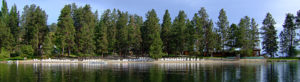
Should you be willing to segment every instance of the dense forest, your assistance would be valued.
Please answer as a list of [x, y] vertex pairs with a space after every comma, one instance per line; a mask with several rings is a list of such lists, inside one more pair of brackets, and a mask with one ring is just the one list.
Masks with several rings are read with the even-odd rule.
[[[194, 15], [193, 19], [188, 19], [187, 16], [183, 10], [179, 12], [178, 16], [172, 20], [168, 10], [165, 11], [161, 24], [156, 12], [154, 9], [147, 12], [144, 21], [143, 17], [116, 9], [111, 10], [107, 9], [98, 18], [98, 11], [92, 12], [90, 5], [78, 6], [75, 3], [66, 5], [61, 10], [58, 22], [47, 26], [47, 15], [45, 10], [34, 4], [25, 6], [22, 13], [18, 12], [16, 5], [13, 5], [9, 11], [5, 0], [3, 0], [0, 16], [0, 46], [1, 50], [0, 54], [0, 58], [17, 57], [15, 56], [26, 57], [40, 57], [44, 58], [51, 57], [74, 56], [82, 57], [83, 56], [101, 56], [116, 55], [125, 57], [129, 55], [142, 56], [149, 56], [153, 58], [158, 58], [171, 55], [181, 55], [188, 51], [190, 55], [199, 56], [203, 56], [204, 53], [210, 56], [214, 53], [232, 53], [237, 51], [234, 50], [240, 50], [238, 53], [244, 56], [252, 56], [253, 50], [260, 49], [260, 42], [262, 42], [262, 49], [265, 54], [274, 57], [277, 51], [292, 56], [296, 55], [296, 50], [299, 32], [296, 32], [300, 24], [300, 13], [299, 11], [295, 17], [293, 14], [287, 14], [283, 27], [283, 31], [277, 37], [276, 23], [271, 14], [267, 12], [265, 19], [263, 20], [261, 29], [259, 29], [258, 24], [255, 19], [247, 16], [241, 18], [239, 24], [230, 24], [227, 18], [225, 9], [221, 9], [219, 13], [218, 21], [214, 23], [207, 13], [205, 8], [203, 7], [197, 12]], [[259, 41], [261, 37], [263, 41]]]

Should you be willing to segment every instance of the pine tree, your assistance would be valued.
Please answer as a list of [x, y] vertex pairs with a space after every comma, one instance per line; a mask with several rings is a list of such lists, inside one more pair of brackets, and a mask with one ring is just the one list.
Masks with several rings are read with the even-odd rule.
[[163, 22], [161, 26], [162, 27], [161, 31], [161, 35], [160, 33], [163, 43], [163, 51], [169, 53], [170, 53], [170, 46], [171, 48], [170, 43], [171, 36], [170, 38], [171, 32], [171, 27], [172, 23], [171, 22], [171, 18], [168, 10], [166, 10], [163, 18]]
[[274, 25], [276, 24], [275, 20], [273, 19], [271, 14], [269, 13], [267, 13], [266, 17], [263, 21], [263, 25], [261, 29], [262, 29], [262, 34], [263, 40], [262, 44], [264, 52], [272, 57], [274, 57], [274, 56], [276, 53], [278, 49], [278, 45], [276, 44], [278, 44], [277, 39], [278, 38], [276, 34], [277, 34], [277, 30], [276, 30]]
[[[198, 13], [200, 17], [199, 19], [200, 23], [199, 25], [200, 27], [199, 29], [202, 29], [202, 32], [203, 33], [199, 35], [203, 35], [203, 39], [204, 38], [201, 43], [203, 44], [203, 52], [206, 52], [207, 54], [212, 56], [213, 51], [214, 53], [215, 43], [216, 43], [215, 40], [215, 35], [213, 31], [213, 24], [212, 20], [209, 19], [208, 17], [209, 17], [207, 13], [206, 14], [206, 10], [203, 6]], [[201, 33], [201, 32], [198, 32], [200, 33]], [[198, 30], [197, 28], [196, 29]], [[200, 31], [201, 31], [201, 30], [199, 30]]]
[[42, 49], [44, 56], [48, 56], [48, 57], [52, 55], [53, 47], [53, 45], [50, 33], [49, 32], [45, 35], [44, 40], [42, 45]]
[[175, 42], [173, 42], [177, 45], [175, 45], [176, 49], [175, 50], [180, 52], [180, 54], [183, 54], [184, 49], [185, 45], [186, 31], [185, 32], [186, 28], [186, 17], [187, 17], [185, 13], [183, 12], [185, 11], [179, 11], [179, 14], [178, 15], [174, 20], [172, 28], [172, 36], [174, 37], [172, 37]]
[[219, 32], [220, 37], [221, 35], [221, 44], [220, 42], [221, 45], [220, 46], [222, 47], [223, 53], [226, 46], [225, 45], [227, 41], [228, 34], [226, 33], [228, 33], [229, 23], [227, 18], [226, 13], [224, 9], [221, 9], [219, 13], [219, 15], [218, 19], [219, 19], [217, 23], [217, 25], [219, 28], [218, 32]]
[[249, 56], [251, 54], [252, 50], [250, 46], [249, 34], [250, 35], [252, 34], [248, 33], [251, 31], [249, 31], [250, 25], [250, 21], [249, 17], [245, 16], [245, 18], [242, 18], [240, 21], [238, 30], [237, 45], [240, 49], [241, 48], [242, 55], [245, 56]]
[[195, 34], [196, 31], [193, 25], [189, 19], [187, 19], [186, 23], [186, 27], [187, 27], [185, 34], [186, 32], [186, 50], [190, 52], [194, 52], [195, 44], [195, 39], [196, 41]]
[[154, 39], [154, 37], [152, 37], [156, 34], [155, 33], [160, 31], [159, 28], [160, 30], [159, 20], [156, 13], [154, 9], [153, 9], [147, 13], [146, 16], [147, 19], [146, 20], [144, 23], [144, 25], [141, 29], [143, 42], [142, 41], [143, 48], [143, 52], [145, 53], [149, 53], [149, 49], [151, 44], [153, 43]]
[[137, 22], [136, 23], [136, 18], [139, 18], [137, 15], [133, 16], [134, 15], [130, 16], [128, 27], [128, 37], [129, 47], [130, 51], [133, 51], [135, 55], [137, 53], [140, 47], [140, 45], [142, 40], [141, 38], [141, 34], [139, 26]]
[[71, 53], [71, 51], [74, 45], [74, 39], [75, 33], [74, 22], [71, 15], [71, 5], [65, 5], [65, 6], [61, 11], [61, 13], [58, 20], [58, 26], [56, 34], [57, 38], [56, 40], [58, 40], [58, 44], [56, 45], [59, 45], [62, 50], [61, 53], [62, 56], [64, 53], [64, 49], [66, 48], [68, 52], [68, 57]]
[[94, 14], [91, 10], [91, 9], [90, 5], [86, 5], [83, 7], [76, 8], [76, 10], [74, 10], [74, 15], [73, 15], [75, 30], [76, 28], [75, 41], [77, 49], [77, 53], [82, 55], [82, 56], [86, 55], [90, 55], [94, 54], [95, 46], [94, 35], [94, 31], [96, 24], [97, 19], [96, 18]]
[[295, 30], [296, 32], [296, 27], [294, 22], [294, 18], [293, 14], [289, 13], [288, 13], [285, 20], [283, 27], [284, 27], [283, 31], [280, 34], [280, 44], [281, 52], [288, 55], [289, 56], [294, 56], [296, 54], [295, 49], [296, 38], [295, 40], [296, 33]]
[[58, 28], [56, 23], [53, 23], [49, 26], [48, 27], [50, 32], [54, 32], [54, 34], [57, 30], [57, 28]]
[[116, 43], [117, 39], [116, 41], [117, 27], [116, 29], [117, 24], [116, 23], [118, 19], [117, 12], [117, 11], [115, 8], [112, 12], [111, 14], [110, 12], [110, 24], [108, 28], [107, 29], [108, 34], [107, 38], [109, 43], [108, 48], [108, 50], [114, 53], [117, 47], [116, 48]]
[[96, 47], [96, 52], [97, 54], [101, 54], [103, 58], [103, 54], [108, 52], [108, 47], [107, 32], [107, 26], [108, 26], [110, 10], [106, 10], [101, 17], [101, 19], [98, 25], [95, 29], [95, 33]]
[[117, 37], [117, 50], [119, 53], [119, 55], [124, 56], [127, 54], [129, 44], [128, 46], [128, 25], [127, 27], [128, 19], [128, 15], [127, 11], [126, 13], [119, 11], [118, 10], [119, 18], [117, 22], [117, 27], [118, 33], [116, 39]]
[[133, 45], [135, 45], [134, 49], [136, 54], [141, 54], [141, 49], [142, 51], [141, 47], [142, 49], [142, 37], [141, 28], [143, 25], [143, 17], [142, 16], [134, 15], [135, 21], [135, 28], [136, 26], [135, 30], [134, 30], [136, 35], [135, 40], [136, 43]]
[[192, 21], [192, 24], [195, 29], [195, 38], [196, 44], [195, 42], [197, 52], [199, 53], [197, 54], [202, 54], [204, 49], [204, 40], [203, 36], [204, 38], [203, 34], [204, 36], [203, 27], [201, 21], [197, 13], [196, 14], [195, 13]]
[[235, 24], [231, 24], [230, 28], [228, 30], [228, 40], [227, 38], [228, 41], [226, 45], [229, 47], [229, 51], [232, 52], [236, 49], [235, 48], [239, 47], [237, 45], [237, 36], [239, 35], [238, 32], [238, 26]]
[[25, 44], [30, 45], [32, 45], [33, 50], [34, 49], [36, 57], [37, 56], [42, 56], [42, 50], [41, 48], [43, 41], [45, 35], [48, 30], [47, 25], [47, 16], [45, 11], [40, 8], [40, 7], [33, 4], [34, 5], [26, 6], [25, 5], [24, 10], [22, 16], [22, 25], [25, 30], [24, 39]]
[[11, 34], [13, 35], [13, 42], [11, 42], [13, 47], [14, 45], [17, 49], [17, 45], [18, 46], [20, 42], [21, 28], [19, 26], [19, 11], [18, 13], [16, 5], [13, 5], [11, 9], [9, 14], [9, 18], [8, 27], [10, 27]]
[[12, 33], [11, 35], [11, 30], [8, 23], [9, 23], [9, 15], [7, 7], [7, 4], [5, 0], [2, 0], [2, 6], [0, 16], [0, 25], [1, 23], [0, 28], [0, 48], [3, 48], [7, 50], [12, 51], [12, 49], [14, 41], [13, 38], [14, 40]]
[[212, 53], [214, 52], [217, 41], [216, 43], [217, 40], [214, 39], [218, 38], [215, 36], [217, 36], [215, 32], [213, 32], [213, 24], [212, 20], [209, 20], [209, 21], [206, 27], [205, 28], [205, 32], [204, 30], [205, 34], [205, 41], [204, 39], [205, 43], [205, 50], [208, 55], [213, 56]]
[[249, 34], [251, 34], [250, 38], [251, 42], [251, 48], [254, 49], [260, 49], [259, 46], [260, 42], [259, 37], [258, 24], [256, 23], [254, 18], [252, 18], [251, 21], [251, 33]]
[[156, 59], [160, 58], [165, 55], [162, 50], [162, 47], [163, 43], [161, 39], [160, 38], [159, 32], [157, 32], [151, 37], [153, 37], [153, 41], [151, 45], [150, 44], [150, 48], [149, 53], [152, 58]]

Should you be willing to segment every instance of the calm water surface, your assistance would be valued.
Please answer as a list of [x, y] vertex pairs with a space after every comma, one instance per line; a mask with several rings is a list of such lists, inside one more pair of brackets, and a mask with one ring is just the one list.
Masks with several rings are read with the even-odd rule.
[[227, 64], [223, 63], [215, 64], [188, 63], [166, 63], [156, 64], [146, 63], [142, 63], [104, 64], [80, 64], [76, 63], [72, 64], [42, 64], [38, 63], [34, 64], [0, 64], [0, 82], [300, 82], [300, 62], [269, 62], [267, 63], [257, 63]]

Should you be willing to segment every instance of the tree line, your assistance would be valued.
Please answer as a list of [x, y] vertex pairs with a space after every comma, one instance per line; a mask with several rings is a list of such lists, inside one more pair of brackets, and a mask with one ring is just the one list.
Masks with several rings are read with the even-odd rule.
[[211, 57], [213, 53], [222, 53], [225, 57], [227, 53], [234, 53], [236, 49], [240, 49], [239, 53], [243, 56], [252, 56], [253, 50], [260, 49], [260, 33], [262, 40], [262, 48], [265, 53], [273, 57], [280, 47], [281, 52], [292, 56], [296, 53], [296, 48], [299, 38], [296, 38], [297, 34], [296, 30], [298, 29], [300, 22], [300, 12], [295, 16], [289, 13], [286, 17], [285, 22], [283, 25], [284, 29], [280, 34], [280, 45], [277, 39], [278, 39], [276, 27], [273, 25], [277, 24], [270, 13], [268, 13], [263, 21], [261, 29], [257, 29], [259, 28], [254, 18], [246, 16], [240, 19], [239, 24], [229, 23], [225, 9], [220, 9], [218, 20], [215, 24], [207, 13], [205, 8], [203, 7], [196, 13], [192, 19], [188, 19], [187, 16], [183, 10], [179, 11], [179, 14], [172, 21], [169, 11], [166, 10], [161, 24], [158, 22], [160, 21], [154, 9], [147, 12], [144, 21], [142, 16], [121, 11], [117, 9], [112, 10], [108, 9], [104, 11], [99, 20], [98, 11], [92, 12], [90, 5], [86, 5], [78, 7], [75, 3], [66, 5], [64, 7], [61, 11], [57, 22], [47, 26], [47, 13], [41, 8], [34, 4], [24, 6], [21, 17], [16, 5], [13, 5], [9, 11], [5, 0], [3, 0], [0, 16], [0, 44], [1, 50], [0, 59], [11, 56], [36, 57], [71, 56], [69, 55], [84, 56], [99, 56], [114, 55], [125, 56], [129, 55], [142, 56], [150, 56], [153, 58], [158, 58], [172, 54], [181, 55], [187, 51], [193, 55], [202, 56], [206, 54]]

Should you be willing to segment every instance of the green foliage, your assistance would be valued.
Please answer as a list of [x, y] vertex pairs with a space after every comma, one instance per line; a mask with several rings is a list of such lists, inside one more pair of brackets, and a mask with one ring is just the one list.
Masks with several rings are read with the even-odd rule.
[[10, 52], [5, 49], [6, 48], [1, 48], [0, 57], [0, 59], [7, 58], [11, 57], [10, 56]]
[[179, 14], [178, 15], [174, 20], [171, 31], [172, 33], [172, 35], [173, 45], [175, 45], [173, 49], [175, 50], [173, 51], [179, 51], [181, 55], [183, 52], [185, 47], [186, 35], [186, 27], [187, 29], [186, 22], [186, 17], [187, 17], [185, 13], [183, 12], [185, 11], [179, 11]]
[[221, 45], [223, 51], [225, 49], [225, 45], [227, 41], [229, 24], [226, 13], [224, 9], [221, 9], [219, 13], [219, 15], [218, 19], [219, 19], [217, 23], [217, 25], [219, 28], [219, 30], [218, 31], [221, 38], [220, 47]]
[[[159, 23], [159, 19], [154, 9], [147, 12], [145, 21], [144, 22], [141, 16], [128, 14], [128, 12], [123, 12], [119, 10], [113, 9], [112, 12], [108, 9], [102, 15], [100, 19], [98, 19], [98, 11], [93, 12], [89, 4], [78, 8], [75, 3], [66, 5], [61, 11], [57, 24], [47, 25], [47, 16], [46, 12], [36, 5], [25, 5], [21, 18], [20, 17], [16, 5], [13, 5], [9, 12], [8, 10], [6, 1], [2, 0], [2, 6], [0, 16], [0, 43], [1, 53], [0, 58], [8, 58], [12, 52], [12, 56], [28, 57], [41, 56], [44, 54], [47, 56], [53, 56], [53, 51], [62, 55], [67, 52], [69, 56], [73, 54], [80, 56], [94, 56], [95, 54], [105, 54], [110, 53], [114, 54], [119, 53], [119, 55], [124, 56], [132, 52], [136, 55], [141, 54], [150, 56], [157, 59], [165, 55], [164, 52], [171, 54], [183, 54], [184, 51], [188, 51], [193, 54], [202, 55], [206, 53], [210, 55], [217, 52], [226, 52], [225, 49], [230, 49], [227, 51], [232, 52], [237, 48], [243, 49], [239, 52], [244, 56], [251, 56], [254, 49], [259, 49], [259, 32], [258, 25], [254, 19], [247, 16], [241, 19], [239, 25], [233, 24], [229, 27], [229, 22], [224, 8], [220, 10], [218, 20], [216, 24], [218, 28], [214, 28], [214, 24], [208, 15], [205, 8], [203, 7], [195, 14], [192, 20], [188, 19], [184, 11], [180, 10], [177, 17], [171, 22], [170, 12], [166, 9], [161, 26]], [[300, 34], [295, 31], [300, 25], [300, 12], [298, 12], [296, 17], [291, 14], [287, 14], [285, 22], [283, 26], [284, 30], [280, 33], [280, 41], [281, 52], [293, 57], [296, 53], [297, 41], [299, 40], [295, 35]], [[273, 57], [277, 53], [278, 45], [275, 25], [276, 23], [269, 12], [263, 21], [262, 32], [262, 45], [264, 52]]]
[[142, 41], [140, 27], [140, 23], [139, 25], [137, 21], [139, 20], [143, 20], [139, 18], [142, 18], [136, 15], [134, 16], [130, 16], [128, 27], [128, 42], [130, 51], [132, 51], [136, 54], [140, 51], [141, 43]]
[[186, 23], [186, 27], [187, 27], [185, 31], [186, 35], [185, 41], [186, 39], [186, 46], [185, 44], [186, 48], [185, 50], [189, 51], [190, 52], [194, 52], [195, 45], [194, 47], [196, 39], [195, 35], [196, 31], [192, 23], [192, 22], [187, 19]]
[[[198, 17], [198, 13], [195, 13], [195, 14], [192, 21], [191, 21], [193, 26], [195, 29], [195, 42], [196, 50], [197, 54], [202, 54], [204, 51], [204, 37], [203, 39], [204, 36], [203, 25], [202, 21], [203, 22], [203, 20], [201, 20], [199, 16]], [[202, 14], [201, 16], [203, 16]]]
[[115, 8], [112, 12], [111, 14], [110, 12], [109, 19], [109, 25], [107, 29], [107, 33], [108, 45], [108, 50], [112, 52], [114, 52], [116, 50], [116, 46], [117, 38], [116, 40], [117, 30], [117, 25], [116, 23], [118, 19], [117, 12], [117, 11]]
[[266, 17], [263, 21], [263, 25], [261, 29], [262, 29], [262, 34], [263, 40], [262, 44], [264, 52], [266, 52], [266, 54], [271, 55], [273, 58], [276, 53], [278, 49], [278, 45], [277, 38], [278, 38], [276, 34], [277, 34], [277, 32], [274, 25], [276, 24], [276, 23], [271, 14], [269, 13], [267, 13]]
[[50, 32], [54, 32], [54, 34], [57, 30], [57, 28], [58, 28], [56, 23], [53, 23], [49, 26], [48, 27]]
[[58, 43], [56, 43], [61, 50], [62, 48], [61, 53], [62, 56], [64, 52], [65, 47], [67, 49], [68, 53], [69, 56], [71, 54], [71, 50], [73, 50], [73, 47], [75, 43], [74, 41], [75, 37], [75, 33], [74, 22], [71, 15], [72, 13], [72, 6], [70, 5], [65, 5], [65, 6], [61, 11], [61, 13], [58, 20], [58, 25], [57, 23], [58, 29], [57, 27], [55, 34], [56, 32], [56, 42]]
[[128, 15], [127, 11], [126, 13], [119, 11], [118, 10], [119, 18], [117, 22], [117, 27], [118, 31], [117, 38], [117, 44], [118, 42], [117, 46], [118, 44], [117, 48], [118, 46], [117, 50], [120, 54], [118, 55], [123, 55], [127, 53], [129, 47], [128, 42], [128, 25], [127, 27], [128, 19]]
[[163, 22], [161, 26], [162, 27], [161, 32], [161, 38], [163, 42], [163, 51], [166, 52], [170, 53], [171, 43], [170, 44], [171, 40], [171, 24], [172, 26], [170, 14], [168, 10], [166, 10], [164, 15], [163, 18]]
[[165, 55], [166, 55], [166, 54], [162, 52], [162, 46], [163, 44], [161, 39], [160, 38], [159, 32], [157, 32], [157, 34], [156, 32], [154, 36], [153, 34], [154, 40], [152, 44], [151, 44], [149, 53], [152, 58], [156, 59], [160, 58]]
[[252, 49], [260, 49], [259, 45], [260, 43], [260, 39], [259, 35], [260, 35], [258, 28], [258, 24], [256, 23], [254, 17], [253, 19], [252, 17], [251, 22], [250, 37], [249, 36], [250, 44], [252, 45], [250, 45]]
[[48, 57], [52, 56], [52, 54], [54, 47], [52, 42], [52, 38], [50, 34], [51, 33], [47, 33], [47, 34], [44, 39], [44, 41], [42, 45], [42, 49], [43, 53], [44, 56]]
[[24, 8], [24, 11], [22, 15], [22, 28], [26, 29], [25, 30], [24, 39], [24, 44], [28, 45], [32, 45], [33, 50], [34, 49], [36, 57], [37, 56], [41, 56], [42, 54], [41, 48], [43, 41], [44, 38], [43, 38], [48, 30], [47, 25], [47, 16], [45, 11], [40, 8], [40, 7], [33, 4], [34, 5], [30, 5], [30, 8], [27, 4]]
[[244, 19], [243, 17], [240, 21], [238, 30], [237, 41], [237, 47], [241, 48], [242, 49], [241, 52], [242, 56], [248, 56], [252, 55], [251, 52], [252, 54], [252, 49], [251, 45], [250, 41], [251, 42], [250, 38], [249, 38], [251, 34], [250, 31], [250, 18], [247, 16], [246, 15]]
[[94, 35], [94, 31], [96, 24], [97, 20], [95, 15], [92, 13], [90, 5], [85, 5], [84, 7], [74, 8], [73, 13], [74, 24], [76, 31], [75, 38], [76, 50], [74, 50], [78, 53], [87, 54], [94, 54], [95, 46]]
[[13, 45], [11, 46], [16, 46], [12, 49], [15, 49], [18, 44], [19, 46], [21, 39], [20, 41], [21, 33], [21, 28], [19, 26], [19, 21], [20, 23], [19, 18], [19, 11], [18, 13], [16, 5], [13, 5], [10, 11], [8, 19], [10, 21], [7, 23], [9, 28], [10, 28], [11, 33], [13, 38], [12, 42], [9, 42]]
[[98, 54], [102, 54], [103, 56], [103, 53], [107, 53], [108, 51], [108, 46], [107, 33], [107, 29], [109, 18], [109, 16], [110, 10], [106, 10], [102, 16], [100, 21], [98, 25], [96, 26], [95, 31], [96, 48], [96, 53]]
[[21, 57], [33, 57], [34, 55], [34, 50], [31, 45], [22, 45], [20, 51], [21, 52], [19, 52]]
[[4, 0], [2, 0], [2, 6], [0, 16], [0, 48], [4, 48], [9, 51], [12, 51], [13, 44], [12, 46], [13, 42], [14, 44], [13, 35], [11, 34], [11, 30], [8, 23], [9, 23], [9, 14], [6, 1]]
[[287, 54], [288, 56], [292, 56], [291, 57], [296, 55], [296, 51], [295, 48], [297, 40], [295, 37], [296, 35], [296, 26], [294, 22], [294, 18], [296, 18], [292, 15], [294, 14], [289, 14], [291, 13], [287, 14], [284, 25], [283, 24], [284, 29], [283, 30], [280, 34], [280, 43], [281, 53]]
[[147, 18], [145, 22], [144, 21], [144, 25], [141, 29], [142, 35], [142, 40], [143, 38], [142, 42], [143, 48], [142, 47], [143, 51], [143, 52], [148, 53], [149, 51], [150, 46], [153, 42], [154, 41], [154, 37], [152, 37], [156, 34], [155, 33], [160, 31], [159, 18], [158, 18], [155, 10], [153, 8], [150, 12], [149, 10], [147, 14], [146, 13], [146, 18]]
[[228, 30], [228, 41], [226, 45], [229, 47], [229, 51], [232, 52], [233, 52], [235, 48], [238, 48], [237, 43], [237, 36], [239, 35], [238, 32], [238, 26], [235, 24], [231, 24], [231, 25]]

